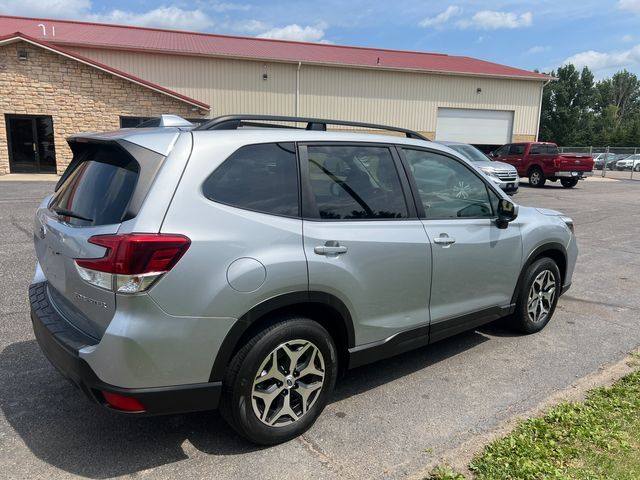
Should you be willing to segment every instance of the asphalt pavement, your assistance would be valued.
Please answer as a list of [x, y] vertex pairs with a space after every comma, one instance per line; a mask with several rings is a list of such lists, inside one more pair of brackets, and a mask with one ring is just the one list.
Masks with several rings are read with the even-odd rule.
[[513, 335], [500, 322], [379, 363], [350, 371], [338, 384], [333, 400], [310, 431], [289, 443], [269, 448], [258, 448], [237, 437], [215, 412], [163, 417], [139, 418], [116, 415], [92, 404], [58, 374], [43, 356], [33, 337], [28, 313], [27, 290], [35, 263], [32, 244], [32, 215], [41, 198], [54, 187], [52, 182], [0, 182], [0, 478], [22, 479], [103, 478], [130, 476], [145, 478], [270, 479], [401, 478], [422, 471], [425, 465], [477, 435], [481, 435], [605, 365], [613, 363], [640, 344], [640, 182], [590, 179], [569, 190], [550, 183], [544, 189], [531, 189], [525, 183], [514, 199], [520, 204], [558, 209], [574, 217], [580, 252], [572, 289], [561, 298], [554, 318], [543, 332], [530, 336]]

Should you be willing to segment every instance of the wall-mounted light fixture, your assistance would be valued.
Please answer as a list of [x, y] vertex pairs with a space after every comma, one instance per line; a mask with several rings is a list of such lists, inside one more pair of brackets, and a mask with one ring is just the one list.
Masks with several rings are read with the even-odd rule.
[[29, 57], [29, 52], [26, 50], [18, 50], [17, 52], [17, 56], [18, 60], [22, 61], [26, 61]]
[[269, 80], [268, 79], [267, 67], [266, 63], [263, 67], [264, 70], [262, 76], [263, 81]]
[[476, 93], [479, 94], [483, 91], [482, 90], [479, 86], [476, 90]]

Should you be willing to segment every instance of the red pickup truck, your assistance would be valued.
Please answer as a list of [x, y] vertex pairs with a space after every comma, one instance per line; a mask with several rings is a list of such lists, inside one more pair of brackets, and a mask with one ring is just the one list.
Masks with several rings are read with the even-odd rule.
[[533, 142], [529, 143], [518, 143], [506, 144], [490, 154], [493, 159], [513, 165], [517, 170], [519, 176], [529, 178], [529, 182], [532, 187], [542, 187], [547, 180], [552, 181], [560, 180], [563, 187], [570, 188], [574, 187], [579, 180], [592, 175], [594, 163], [591, 155], [565, 154], [560, 154], [556, 144], [544, 142]]

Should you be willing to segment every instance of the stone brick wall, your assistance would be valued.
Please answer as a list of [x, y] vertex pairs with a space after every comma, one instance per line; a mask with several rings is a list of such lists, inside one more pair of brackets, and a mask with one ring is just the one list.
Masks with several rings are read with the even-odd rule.
[[[51, 115], [53, 119], [57, 172], [61, 174], [70, 161], [72, 154], [65, 140], [69, 135], [85, 131], [105, 131], [119, 128], [119, 116], [158, 116], [164, 113], [171, 113], [193, 118], [202, 116], [191, 105], [74, 60], [22, 41], [0, 47], [0, 175], [10, 173], [5, 114]], [[29, 54], [28, 60], [17, 60], [17, 50], [26, 50]]]

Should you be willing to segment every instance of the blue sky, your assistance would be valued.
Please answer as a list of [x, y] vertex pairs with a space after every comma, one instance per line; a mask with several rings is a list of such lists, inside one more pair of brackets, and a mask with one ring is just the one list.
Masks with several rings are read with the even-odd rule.
[[282, 0], [246, 1], [167, 0], [163, 2], [142, 0], [1, 0], [0, 10], [2, 14], [86, 20], [239, 35], [434, 52], [471, 56], [519, 67], [546, 71], [568, 62], [581, 66], [588, 65], [600, 79], [624, 68], [640, 75], [640, 0], [557, 0], [523, 1], [516, 0], [456, 1], [431, 1], [327, 0], [307, 2]]

